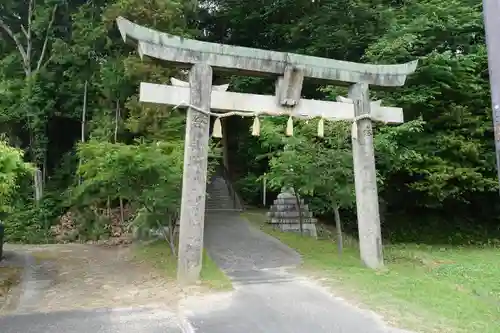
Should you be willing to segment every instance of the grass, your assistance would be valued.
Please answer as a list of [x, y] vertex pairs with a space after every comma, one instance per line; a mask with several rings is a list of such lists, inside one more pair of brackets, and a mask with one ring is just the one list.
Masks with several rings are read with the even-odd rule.
[[0, 298], [2, 298], [6, 296], [10, 289], [18, 283], [20, 278], [21, 273], [21, 269], [13, 267], [0, 267]]
[[265, 217], [261, 211], [250, 211], [243, 214], [249, 221], [255, 223], [264, 231], [279, 239], [302, 255], [304, 260], [303, 270], [322, 279], [338, 293], [344, 297], [368, 306], [382, 315], [390, 322], [418, 332], [489, 333], [500, 333], [500, 248], [474, 248], [442, 246], [439, 247], [411, 244], [384, 247], [386, 269], [374, 271], [361, 266], [356, 242], [348, 240], [343, 256], [339, 256], [335, 242], [328, 236], [315, 239], [292, 233], [282, 233], [264, 224]]
[[46, 261], [51, 261], [57, 259], [57, 254], [49, 250], [44, 251], [42, 250], [36, 250], [38, 251], [31, 252], [31, 254], [35, 260], [36, 264], [40, 264]]
[[[167, 278], [172, 279], [176, 279], [177, 267], [177, 258], [173, 256], [168, 245], [165, 241], [157, 241], [152, 243], [137, 245], [134, 250], [136, 258], [142, 261], [147, 262], [153, 265], [153, 267], [164, 273]], [[208, 254], [204, 250], [203, 255], [203, 261], [201, 273], [201, 285], [211, 289], [221, 291], [231, 290], [232, 286], [231, 282], [227, 276], [222, 272]]]

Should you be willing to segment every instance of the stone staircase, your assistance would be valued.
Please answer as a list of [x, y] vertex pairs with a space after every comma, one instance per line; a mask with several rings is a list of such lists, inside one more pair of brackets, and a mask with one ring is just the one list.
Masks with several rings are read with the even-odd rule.
[[212, 179], [207, 185], [207, 195], [205, 208], [207, 212], [210, 211], [242, 211], [241, 207], [235, 195], [232, 194], [226, 180], [223, 176], [219, 175], [215, 175]]

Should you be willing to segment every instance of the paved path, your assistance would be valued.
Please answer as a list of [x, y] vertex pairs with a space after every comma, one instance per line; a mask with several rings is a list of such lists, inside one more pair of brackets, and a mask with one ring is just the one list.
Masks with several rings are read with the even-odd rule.
[[270, 279], [276, 275], [266, 272], [267, 269], [277, 269], [285, 267], [295, 267], [301, 263], [301, 259], [299, 254], [276, 239], [251, 226], [248, 222], [235, 213], [213, 213], [208, 215], [206, 221], [204, 239], [205, 245], [211, 256], [221, 269], [225, 271], [233, 280], [238, 281], [251, 279], [256, 275], [263, 275]]
[[302, 333], [306, 332], [327, 333], [355, 332], [361, 333], [403, 332], [400, 330], [388, 327], [374, 315], [351, 306], [344, 301], [331, 295], [325, 290], [311, 281], [287, 273], [283, 266], [294, 266], [301, 262], [298, 254], [273, 238], [252, 227], [244, 220], [237, 215], [226, 214], [209, 215], [206, 222], [205, 244], [210, 255], [233, 280], [236, 290], [231, 294], [204, 300], [191, 299], [186, 302], [186, 314], [195, 332], [206, 333], [264, 332], [269, 333]]

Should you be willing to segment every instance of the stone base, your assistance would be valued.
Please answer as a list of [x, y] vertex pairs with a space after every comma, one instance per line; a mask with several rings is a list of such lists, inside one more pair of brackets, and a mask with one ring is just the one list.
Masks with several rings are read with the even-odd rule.
[[[280, 223], [278, 224], [271, 224], [273, 228], [279, 229], [283, 232], [293, 232], [301, 234], [300, 233], [300, 224], [295, 223], [291, 224]], [[313, 223], [303, 223], [302, 227], [304, 235], [309, 236], [316, 238], [317, 238], [317, 234], [316, 225]]]
[[[285, 218], [281, 217], [268, 217], [268, 222], [272, 224], [300, 224], [300, 219], [297, 215], [297, 217], [289, 217]], [[316, 223], [317, 219], [316, 218], [308, 217], [303, 217], [302, 222], [303, 224], [308, 223]]]
[[288, 231], [300, 233], [301, 229], [300, 217], [302, 217], [302, 230], [304, 235], [308, 235], [317, 238], [317, 233], [315, 224], [317, 221], [313, 216], [312, 212], [310, 212], [308, 207], [301, 198], [297, 199], [292, 189], [282, 189], [282, 193], [280, 193], [267, 214], [267, 222], [273, 226], [273, 227], [282, 231]]

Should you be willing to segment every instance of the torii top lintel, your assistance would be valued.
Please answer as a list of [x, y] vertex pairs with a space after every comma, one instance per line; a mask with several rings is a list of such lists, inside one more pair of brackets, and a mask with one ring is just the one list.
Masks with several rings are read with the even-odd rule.
[[416, 70], [417, 60], [403, 64], [391, 65], [378, 65], [357, 63], [310, 56], [214, 43], [204, 42], [180, 37], [157, 31], [134, 23], [122, 17], [118, 17], [116, 21], [120, 32], [125, 42], [131, 39], [138, 43], [138, 50], [141, 57], [144, 55], [178, 64], [192, 64], [204, 62], [219, 70], [228, 70], [236, 72], [243, 72], [248, 75], [283, 75], [287, 66], [299, 68], [303, 71], [303, 76], [319, 80], [334, 82], [338, 84], [353, 83], [366, 83], [371, 85], [392, 87], [404, 85], [407, 75], [411, 74]]

